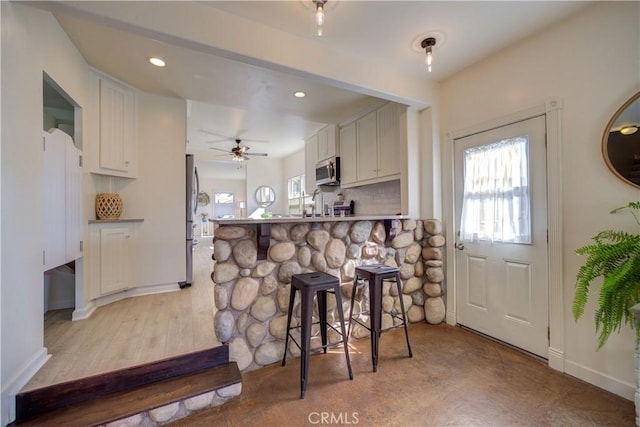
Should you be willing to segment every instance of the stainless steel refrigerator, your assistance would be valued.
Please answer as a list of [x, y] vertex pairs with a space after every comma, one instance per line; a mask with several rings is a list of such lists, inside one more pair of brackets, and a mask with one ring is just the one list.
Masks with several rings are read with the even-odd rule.
[[194, 163], [194, 154], [187, 154], [186, 157], [186, 280], [179, 283], [180, 288], [191, 286], [193, 279], [193, 257], [194, 245], [197, 243], [194, 238], [194, 220], [198, 204], [199, 184], [198, 173]]

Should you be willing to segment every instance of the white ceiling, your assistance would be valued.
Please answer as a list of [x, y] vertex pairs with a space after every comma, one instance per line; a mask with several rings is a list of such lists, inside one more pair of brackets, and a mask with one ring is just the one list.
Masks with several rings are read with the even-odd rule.
[[[64, 29], [90, 65], [103, 72], [144, 91], [191, 100], [188, 109], [188, 151], [204, 154], [218, 153], [205, 147], [232, 148], [233, 141], [210, 143], [214, 140], [242, 138], [255, 152], [268, 152], [270, 157], [283, 157], [301, 149], [305, 138], [314, 133], [325, 123], [338, 123], [362, 110], [381, 103], [379, 99], [339, 88], [339, 82], [331, 84], [278, 70], [271, 70], [216, 54], [212, 50], [193, 44], [188, 46], [164, 34], [161, 21], [152, 34], [117, 16], [135, 16], [142, 8], [152, 16], [159, 2], [115, 2], [42, 2], [36, 6], [52, 10]], [[163, 7], [175, 6], [175, 21], [180, 23], [180, 11], [186, 7], [201, 11], [203, 16], [213, 8], [231, 19], [240, 17], [319, 44], [338, 53], [362, 58], [371, 64], [394, 68], [403, 74], [433, 81], [439, 81], [492, 54], [578, 11], [590, 2], [576, 1], [470, 1], [371, 1], [329, 0], [326, 6], [326, 22], [323, 36], [318, 38], [313, 20], [313, 6], [310, 0], [285, 1], [215, 1], [168, 4], [164, 2]], [[427, 35], [435, 35], [439, 42], [434, 49], [434, 71], [429, 74], [424, 70], [424, 53], [415, 47]], [[151, 55], [163, 56], [168, 66], [159, 70], [145, 61]], [[301, 89], [308, 93], [305, 99], [294, 98], [291, 93]]]

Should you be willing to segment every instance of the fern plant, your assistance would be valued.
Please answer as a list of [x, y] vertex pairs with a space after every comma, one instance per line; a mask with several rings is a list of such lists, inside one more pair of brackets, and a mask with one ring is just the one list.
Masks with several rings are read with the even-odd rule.
[[[603, 280], [598, 300], [598, 307], [595, 313], [596, 330], [599, 334], [598, 341], [598, 350], [602, 347], [613, 331], [619, 331], [622, 324], [628, 324], [634, 329], [635, 323], [629, 308], [640, 302], [640, 234], [634, 234], [620, 231], [606, 230], [600, 232], [591, 239], [595, 242], [575, 250], [577, 254], [588, 256], [585, 262], [578, 271], [575, 293], [573, 303], [573, 315], [576, 320], [582, 316], [588, 299], [589, 287], [594, 280], [602, 276]], [[639, 228], [640, 224], [638, 213], [640, 209], [640, 202], [631, 202], [627, 205], [610, 211], [614, 213], [624, 210], [629, 210]], [[636, 330], [637, 339], [640, 339], [640, 330]]]

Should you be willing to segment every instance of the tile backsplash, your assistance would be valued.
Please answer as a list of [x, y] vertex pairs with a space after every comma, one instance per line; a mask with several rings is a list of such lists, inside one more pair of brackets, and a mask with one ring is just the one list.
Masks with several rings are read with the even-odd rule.
[[331, 192], [324, 192], [324, 203], [328, 204], [337, 199], [337, 194], [342, 191], [345, 201], [354, 200], [355, 215], [394, 215], [401, 212], [400, 184], [399, 180], [385, 182], [353, 188], [344, 189], [338, 188]]

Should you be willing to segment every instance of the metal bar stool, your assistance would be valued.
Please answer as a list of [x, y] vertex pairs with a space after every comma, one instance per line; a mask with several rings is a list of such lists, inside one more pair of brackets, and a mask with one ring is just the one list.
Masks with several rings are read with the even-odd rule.
[[[395, 325], [384, 330], [381, 329], [382, 306], [382, 285], [385, 280], [394, 280], [397, 286], [402, 316], [391, 313], [392, 317], [401, 319], [404, 327], [409, 357], [413, 357], [408, 334], [407, 321], [407, 317], [402, 296], [403, 295], [400, 274], [398, 268], [380, 264], [361, 266], [356, 268], [356, 275], [352, 291], [349, 318], [348, 337], [350, 334], [352, 321], [355, 321], [370, 331], [371, 339], [371, 344], [373, 372], [377, 372], [379, 340], [381, 332], [399, 327], [400, 325]], [[369, 306], [370, 326], [368, 326], [357, 318], [353, 318], [353, 309], [358, 279], [368, 280], [369, 290]]]
[[[350, 381], [353, 377], [347, 345], [347, 337], [340, 290], [340, 281], [337, 277], [321, 272], [314, 272], [310, 273], [292, 275], [287, 321], [287, 333], [285, 341], [285, 350], [281, 366], [285, 366], [289, 337], [301, 349], [301, 399], [305, 396], [309, 367], [309, 352], [322, 348], [327, 353], [327, 327], [331, 328], [342, 336], [342, 341], [346, 358]], [[296, 291], [301, 291], [302, 310], [300, 322], [301, 334], [301, 343], [297, 342], [291, 334], [291, 330], [298, 327], [290, 327]], [[311, 330], [313, 322], [313, 317], [314, 296], [317, 292], [319, 320], [321, 335], [322, 347], [310, 349]], [[340, 322], [340, 331], [327, 322], [327, 292], [331, 292], [335, 295]]]

